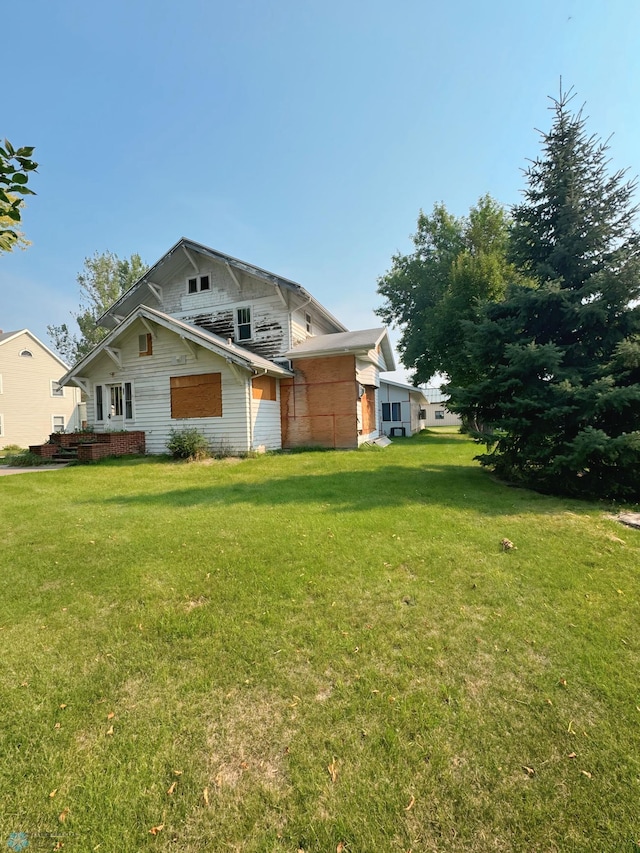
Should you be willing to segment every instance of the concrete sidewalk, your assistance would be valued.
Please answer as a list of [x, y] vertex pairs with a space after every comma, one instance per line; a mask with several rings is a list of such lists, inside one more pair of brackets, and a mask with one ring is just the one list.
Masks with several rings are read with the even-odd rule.
[[16, 467], [0, 465], [0, 476], [16, 474], [31, 473], [47, 471], [56, 471], [68, 467], [69, 463], [58, 463], [44, 466], [24, 467]]

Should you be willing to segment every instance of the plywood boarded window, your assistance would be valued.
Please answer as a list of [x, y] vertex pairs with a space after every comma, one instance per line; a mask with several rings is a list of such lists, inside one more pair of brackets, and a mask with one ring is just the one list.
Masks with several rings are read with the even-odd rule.
[[253, 399], [258, 399], [276, 401], [276, 379], [266, 375], [254, 377], [252, 380], [252, 395]]
[[213, 417], [222, 417], [222, 404], [221, 373], [216, 373], [203, 374], [175, 377], [170, 377], [171, 409], [171, 417], [175, 419]]

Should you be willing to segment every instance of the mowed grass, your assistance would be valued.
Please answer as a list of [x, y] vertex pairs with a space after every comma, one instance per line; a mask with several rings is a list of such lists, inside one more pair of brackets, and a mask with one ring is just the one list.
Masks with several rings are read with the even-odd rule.
[[[0, 479], [1, 796], [0, 846], [24, 831], [31, 847], [72, 851], [266, 851], [370, 853], [436, 851], [631, 851], [640, 849], [640, 533], [611, 520], [607, 506], [559, 500], [496, 483], [471, 460], [478, 448], [462, 437], [446, 433], [396, 441], [384, 451], [304, 453], [198, 465], [132, 459]], [[503, 552], [503, 537], [518, 547]]]

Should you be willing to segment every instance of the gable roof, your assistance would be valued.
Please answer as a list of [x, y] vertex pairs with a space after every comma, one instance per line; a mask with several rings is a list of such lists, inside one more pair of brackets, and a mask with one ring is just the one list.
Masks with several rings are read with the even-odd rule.
[[395, 370], [395, 363], [386, 328], [385, 327], [315, 336], [308, 338], [285, 353], [285, 357], [290, 359], [352, 353], [356, 355], [365, 356], [378, 347], [384, 360], [383, 370]]
[[246, 273], [272, 285], [277, 289], [283, 288], [295, 294], [305, 303], [311, 305], [332, 324], [342, 330], [346, 331], [346, 327], [315, 299], [300, 284], [186, 238], [182, 237], [135, 283], [110, 306], [97, 320], [97, 324], [109, 328], [115, 327], [119, 321], [115, 316], [119, 310], [129, 312], [139, 304], [151, 293], [155, 294], [153, 278], [161, 273], [163, 267], [182, 249], [188, 261], [190, 261], [189, 252], [194, 252], [221, 263], [242, 273]]
[[143, 318], [159, 325], [222, 357], [227, 361], [250, 370], [267, 373], [274, 376], [288, 377], [292, 375], [290, 371], [266, 359], [199, 327], [184, 322], [157, 310], [141, 305], [135, 309], [90, 352], [62, 377], [59, 384], [63, 385], [77, 376], [81, 376], [84, 369], [101, 354], [102, 350], [115, 342], [136, 320]]
[[390, 380], [385, 378], [380, 378], [381, 385], [384, 384], [407, 391], [411, 394], [414, 394], [421, 397], [425, 402], [429, 402], [428, 398], [425, 393], [424, 389], [405, 383]]
[[68, 370], [68, 364], [64, 361], [37, 338], [37, 337], [26, 328], [19, 330], [0, 333], [0, 345], [4, 344], [13, 339], [21, 335], [25, 334], [52, 358], [56, 361], [66, 370]]

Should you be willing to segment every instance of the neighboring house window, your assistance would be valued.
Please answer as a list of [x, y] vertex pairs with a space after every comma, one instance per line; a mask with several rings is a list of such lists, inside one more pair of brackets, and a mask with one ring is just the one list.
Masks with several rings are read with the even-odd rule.
[[64, 390], [60, 384], [56, 380], [51, 380], [51, 397], [64, 397]]
[[236, 309], [237, 339], [238, 341], [249, 340], [252, 338], [251, 317], [251, 307], [243, 307]]
[[382, 403], [382, 421], [401, 421], [401, 405], [398, 401], [393, 403]]
[[152, 335], [149, 333], [145, 334], [141, 334], [138, 336], [139, 348], [139, 356], [148, 356], [152, 355], [153, 350], [152, 341]]
[[194, 277], [188, 279], [187, 286], [188, 293], [191, 294], [197, 293], [201, 291], [206, 291], [210, 290], [210, 275], [202, 275]]
[[264, 375], [262, 376], [254, 377], [252, 380], [252, 395], [253, 399], [260, 399], [274, 401], [277, 399], [276, 392], [276, 378]]
[[443, 419], [445, 418], [445, 414], [444, 410], [436, 410], [434, 414], [434, 416], [436, 420]]
[[426, 409], [419, 409], [418, 416], [419, 420], [425, 420], [427, 416], [427, 414]]
[[65, 415], [52, 415], [52, 424], [53, 432], [58, 433], [63, 433], [65, 430]]
[[26, 349], [24, 349], [18, 354], [22, 357], [32, 358], [34, 354], [30, 351]]
[[310, 314], [309, 313], [305, 313], [305, 325], [307, 333], [312, 334], [312, 319]]
[[203, 374], [175, 377], [170, 377], [171, 415], [172, 419], [181, 419], [211, 417], [222, 417], [222, 400], [221, 377], [220, 373]]
[[104, 388], [100, 385], [95, 386], [96, 411], [95, 413], [97, 421], [104, 421], [103, 389]]

